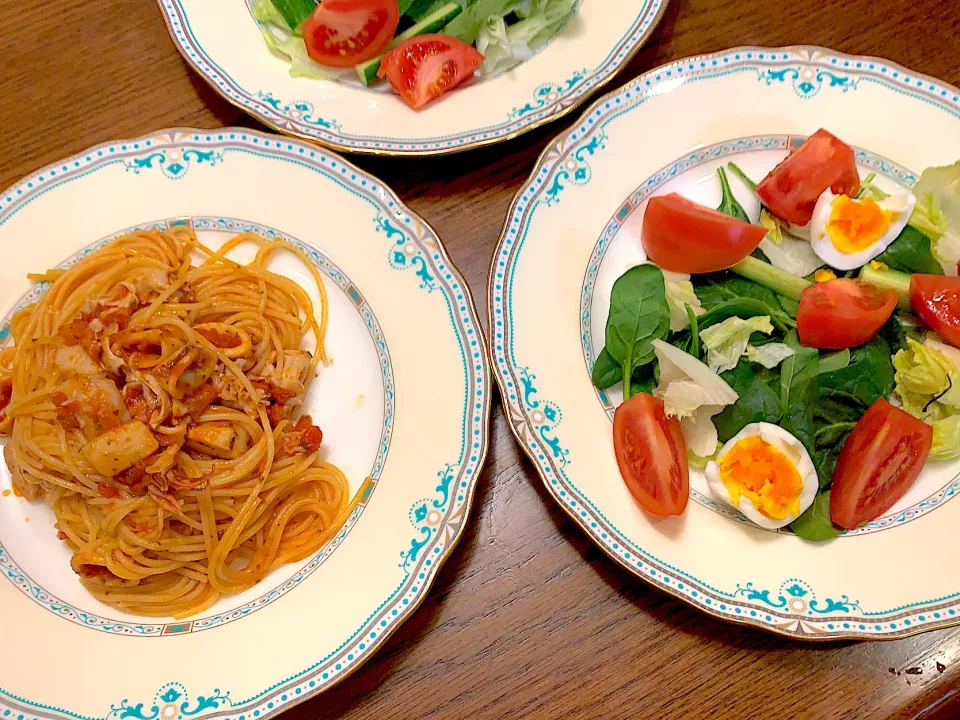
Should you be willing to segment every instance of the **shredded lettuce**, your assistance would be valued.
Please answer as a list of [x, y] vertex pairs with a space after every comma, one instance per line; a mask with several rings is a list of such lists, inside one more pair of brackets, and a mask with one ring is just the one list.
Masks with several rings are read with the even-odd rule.
[[286, 21], [276, 8], [271, 0], [254, 0], [251, 9], [252, 14], [255, 20], [259, 22], [274, 25], [280, 28], [289, 29]]
[[700, 457], [712, 456], [716, 451], [718, 436], [712, 417], [739, 399], [738, 394], [716, 373], [696, 358], [661, 340], [652, 341], [659, 364], [660, 375], [659, 383], [652, 393], [663, 400], [666, 414], [680, 418], [681, 425], [688, 451]]
[[933, 253], [943, 265], [946, 272], [953, 275], [957, 270], [957, 263], [960, 258], [960, 161], [952, 165], [928, 168], [921, 175], [914, 188], [914, 193], [918, 200], [917, 205], [908, 223], [930, 237]]
[[699, 333], [700, 338], [707, 353], [707, 364], [713, 372], [718, 373], [733, 369], [739, 361], [740, 357], [747, 352], [750, 337], [753, 332], [771, 333], [774, 329], [769, 316], [760, 316], [744, 319], [733, 315], [721, 322], [706, 328]]
[[745, 354], [747, 359], [763, 366], [768, 369], [773, 369], [784, 360], [794, 355], [795, 351], [790, 346], [785, 343], [777, 342], [772, 342], [759, 346], [748, 346]]
[[[574, 11], [577, 0], [478, 0], [466, 4], [464, 11], [447, 25], [444, 32], [470, 44], [476, 44], [477, 48], [486, 58], [480, 70], [481, 74], [488, 75], [510, 68], [529, 58], [561, 30]], [[505, 19], [513, 14], [520, 19], [508, 26]]]
[[699, 298], [696, 294], [689, 275], [667, 271], [663, 271], [667, 303], [670, 311], [670, 329], [672, 333], [685, 329], [690, 323], [686, 308], [688, 304], [697, 318], [706, 312]]

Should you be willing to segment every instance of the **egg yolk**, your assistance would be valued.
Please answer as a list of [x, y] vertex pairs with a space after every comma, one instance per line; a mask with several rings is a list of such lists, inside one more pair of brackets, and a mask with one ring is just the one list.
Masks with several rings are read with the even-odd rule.
[[718, 460], [720, 476], [734, 505], [739, 504], [740, 497], [746, 497], [761, 513], [773, 519], [781, 520], [789, 514], [799, 515], [799, 499], [803, 486], [802, 479], [794, 463], [778, 449], [758, 436], [749, 436], [740, 440]]
[[891, 212], [882, 208], [871, 198], [853, 199], [845, 195], [839, 195], [832, 201], [830, 217], [826, 227], [826, 231], [836, 249], [844, 253], [856, 253], [864, 250], [881, 238], [889, 226], [891, 219]]

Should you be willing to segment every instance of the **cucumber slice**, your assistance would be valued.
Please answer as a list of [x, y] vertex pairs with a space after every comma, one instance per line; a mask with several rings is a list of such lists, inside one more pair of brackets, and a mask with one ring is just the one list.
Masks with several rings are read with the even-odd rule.
[[444, 8], [449, 0], [411, 0], [405, 14], [409, 16], [416, 24], [425, 20], [436, 12]]
[[[462, 6], [456, 2], [448, 2], [439, 9], [394, 38], [388, 46], [388, 51], [408, 39], [420, 35], [438, 32], [462, 12]], [[356, 66], [355, 69], [361, 81], [367, 86], [376, 81], [378, 72], [383, 55]]]
[[313, 13], [317, 6], [316, 0], [271, 0], [275, 8], [284, 18], [291, 30], [296, 31], [305, 20]]

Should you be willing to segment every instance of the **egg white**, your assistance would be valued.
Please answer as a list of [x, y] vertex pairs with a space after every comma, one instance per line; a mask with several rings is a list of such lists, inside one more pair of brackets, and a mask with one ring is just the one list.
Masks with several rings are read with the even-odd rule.
[[809, 237], [813, 250], [825, 263], [838, 270], [852, 270], [860, 267], [881, 254], [902, 232], [916, 204], [916, 197], [912, 194], [897, 194], [876, 202], [878, 206], [890, 212], [891, 218], [889, 226], [880, 238], [865, 249], [856, 253], [843, 253], [834, 246], [827, 232], [827, 226], [831, 213], [833, 201], [837, 196], [828, 188], [817, 201], [809, 227]]
[[790, 514], [779, 520], [765, 516], [747, 497], [741, 496], [738, 504], [734, 504], [725, 485], [720, 476], [719, 464], [714, 460], [709, 462], [705, 470], [706, 478], [711, 491], [717, 500], [738, 510], [751, 521], [761, 527], [768, 529], [777, 529], [788, 525], [812, 505], [819, 488], [818, 476], [809, 454], [801, 442], [789, 432], [771, 423], [760, 422], [748, 424], [739, 433], [724, 444], [717, 457], [721, 457], [731, 450], [738, 441], [750, 436], [758, 436], [785, 455], [795, 466], [802, 480], [802, 487], [799, 499], [799, 514]]

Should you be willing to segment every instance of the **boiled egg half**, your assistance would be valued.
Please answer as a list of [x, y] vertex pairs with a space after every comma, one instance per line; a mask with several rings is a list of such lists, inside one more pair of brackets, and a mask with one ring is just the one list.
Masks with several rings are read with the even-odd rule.
[[878, 201], [872, 197], [852, 198], [846, 195], [835, 195], [829, 188], [818, 198], [809, 227], [809, 236], [813, 251], [826, 263], [835, 269], [850, 270], [858, 268], [882, 253], [902, 232], [916, 204], [916, 198], [911, 194], [891, 195]]
[[740, 511], [750, 520], [763, 528], [774, 529], [785, 527], [811, 506], [819, 488], [817, 473], [808, 453], [800, 441], [789, 432], [773, 424], [761, 422], [747, 425], [721, 448], [716, 460], [708, 462], [705, 473], [711, 491], [718, 500]]

